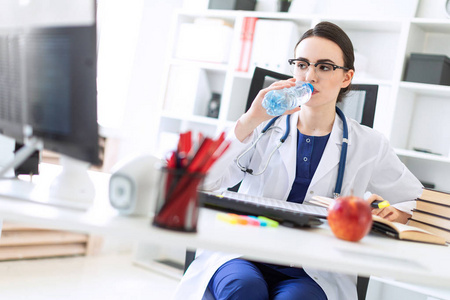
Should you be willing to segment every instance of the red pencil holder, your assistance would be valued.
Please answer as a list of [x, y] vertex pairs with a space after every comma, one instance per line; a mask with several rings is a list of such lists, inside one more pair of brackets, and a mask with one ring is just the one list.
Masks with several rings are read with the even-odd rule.
[[202, 184], [205, 174], [194, 172], [190, 172], [185, 170], [165, 168], [162, 169], [155, 214], [153, 221], [153, 225], [159, 227], [178, 231], [189, 232], [196, 232], [197, 226], [199, 208], [198, 203], [198, 189]]

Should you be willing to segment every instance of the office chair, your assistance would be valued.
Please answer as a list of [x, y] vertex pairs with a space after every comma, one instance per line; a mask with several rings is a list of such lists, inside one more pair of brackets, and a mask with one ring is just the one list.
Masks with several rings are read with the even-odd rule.
[[[348, 94], [354, 104], [350, 108], [342, 104], [338, 105], [346, 115], [349, 114], [349, 117], [356, 119], [362, 124], [371, 127], [373, 126], [378, 89], [378, 85], [352, 84], [352, 89], [353, 93]], [[246, 111], [249, 109], [253, 101], [260, 90], [279, 80], [285, 80], [293, 77], [288, 75], [257, 67], [256, 66], [251, 82], [246, 107]], [[357, 278], [357, 288], [358, 300], [365, 300], [369, 281], [369, 277], [359, 276]], [[196, 250], [186, 250], [184, 273], [195, 258]], [[228, 190], [233, 191], [237, 191], [241, 183], [239, 183]], [[345, 103], [345, 98], [342, 103]]]

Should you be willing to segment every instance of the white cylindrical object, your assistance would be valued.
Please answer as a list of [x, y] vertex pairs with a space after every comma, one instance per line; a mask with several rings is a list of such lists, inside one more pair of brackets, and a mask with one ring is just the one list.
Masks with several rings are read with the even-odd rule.
[[95, 197], [95, 187], [88, 173], [89, 163], [61, 155], [60, 161], [63, 168], [61, 172], [53, 181], [50, 187], [50, 191], [49, 192], [50, 196], [59, 199], [75, 201], [87, 203], [92, 203]]

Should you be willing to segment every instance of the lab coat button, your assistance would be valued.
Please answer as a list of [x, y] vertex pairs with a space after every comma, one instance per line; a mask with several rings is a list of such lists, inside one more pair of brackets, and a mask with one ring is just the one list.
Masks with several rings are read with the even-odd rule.
[[313, 279], [317, 281], [318, 279], [318, 277], [312, 277], [315, 278]]
[[310, 194], [314, 194], [314, 191], [310, 191]]

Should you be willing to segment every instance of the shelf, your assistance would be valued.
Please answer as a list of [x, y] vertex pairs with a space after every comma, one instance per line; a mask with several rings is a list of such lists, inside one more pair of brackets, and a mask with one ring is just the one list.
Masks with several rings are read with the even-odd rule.
[[253, 72], [241, 72], [235, 71], [233, 75], [234, 78], [247, 79], [252, 79], [253, 75]]
[[432, 96], [446, 97], [450, 97], [450, 86], [439, 85], [411, 82], [403, 81], [401, 82], [400, 83], [400, 88], [409, 90], [419, 95]]
[[397, 155], [412, 158], [425, 160], [429, 161], [433, 161], [446, 163], [450, 163], [450, 158], [448, 157], [434, 154], [424, 153], [416, 151], [403, 149], [396, 148], [394, 149]]
[[197, 61], [194, 60], [176, 59], [175, 58], [170, 61], [170, 64], [174, 65], [193, 66], [202, 69], [216, 71], [226, 72], [229, 68], [228, 64], [216, 63]]
[[322, 20], [330, 21], [337, 24], [345, 30], [371, 31], [376, 32], [399, 32], [402, 27], [402, 21], [397, 20], [390, 18], [386, 19], [380, 18], [375, 18], [371, 19], [362, 17], [359, 18], [355, 17], [343, 17], [345, 18], [337, 17], [333, 17], [321, 17]]
[[392, 86], [393, 84], [393, 82], [389, 80], [378, 79], [374, 78], [366, 77], [358, 77], [356, 74], [352, 81], [353, 84], [372, 84], [382, 86]]
[[429, 32], [444, 33], [450, 33], [450, 20], [448, 19], [438, 19], [420, 18], [416, 18], [411, 21], [411, 25], [415, 25], [421, 28], [425, 31]]
[[185, 16], [194, 18], [201, 17], [216, 18], [220, 18], [224, 19], [228, 21], [234, 22], [237, 16], [236, 12], [231, 10], [203, 10], [199, 11], [195, 10], [195, 11], [183, 9], [182, 9], [177, 12], [181, 16]]
[[218, 119], [204, 116], [190, 115], [183, 115], [177, 112], [163, 111], [161, 114], [162, 117], [167, 118], [173, 119], [181, 121], [185, 121], [203, 124], [212, 125], [218, 125], [219, 122]]
[[221, 14], [225, 15], [232, 14], [237, 18], [250, 17], [255, 17], [263, 19], [271, 19], [290, 20], [294, 21], [300, 24], [306, 24], [310, 25], [312, 21], [312, 15], [302, 14], [291, 13], [277, 12], [251, 11], [245, 11], [223, 10], [208, 10], [212, 14]]

